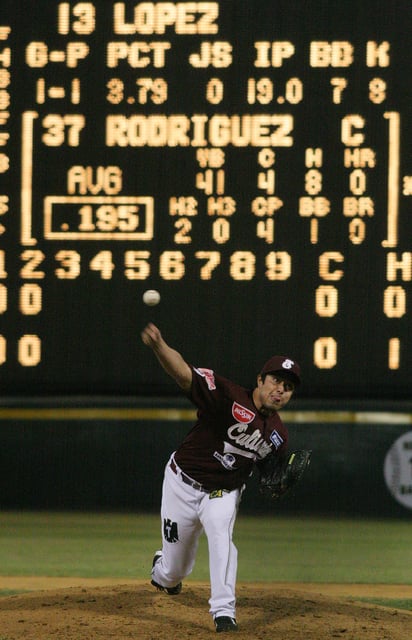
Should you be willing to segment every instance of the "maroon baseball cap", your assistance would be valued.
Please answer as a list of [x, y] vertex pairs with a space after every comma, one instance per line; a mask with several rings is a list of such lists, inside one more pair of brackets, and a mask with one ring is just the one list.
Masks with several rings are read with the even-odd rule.
[[295, 384], [299, 385], [301, 381], [301, 372], [299, 364], [291, 358], [284, 356], [274, 356], [266, 362], [261, 371], [261, 376], [270, 373], [280, 373], [292, 380]]

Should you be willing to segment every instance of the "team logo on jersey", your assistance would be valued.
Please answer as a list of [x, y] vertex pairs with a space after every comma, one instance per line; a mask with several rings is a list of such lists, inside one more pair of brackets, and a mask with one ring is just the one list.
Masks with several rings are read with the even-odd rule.
[[[236, 423], [227, 430], [227, 434], [231, 441], [235, 443], [239, 446], [235, 448], [237, 453], [244, 456], [254, 458], [258, 457], [261, 458], [265, 457], [271, 450], [271, 445], [267, 442], [258, 428], [252, 433], [247, 432], [249, 428], [247, 424]], [[226, 450], [226, 443], [228, 447], [234, 447], [225, 442], [225, 448]], [[251, 454], [248, 452], [256, 452]]]
[[276, 450], [283, 444], [284, 440], [279, 433], [275, 430], [271, 433], [270, 438], [270, 439], [274, 446]]
[[195, 371], [200, 375], [205, 378], [207, 385], [207, 386], [210, 391], [216, 389], [215, 379], [213, 370], [205, 368], [194, 368]]
[[235, 456], [229, 453], [226, 453], [223, 455], [216, 451], [215, 451], [213, 455], [222, 465], [226, 470], [232, 470], [236, 469], [235, 462], [236, 464], [236, 460]]
[[250, 423], [254, 419], [256, 414], [238, 403], [234, 402], [232, 406], [232, 415], [238, 422], [246, 424]]

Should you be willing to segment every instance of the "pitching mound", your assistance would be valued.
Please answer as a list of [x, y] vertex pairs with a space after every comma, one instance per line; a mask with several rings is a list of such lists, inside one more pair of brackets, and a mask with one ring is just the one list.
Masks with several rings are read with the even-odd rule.
[[[174, 640], [210, 640], [215, 632], [208, 610], [209, 586], [204, 584], [187, 583], [179, 596], [172, 597], [156, 591], [147, 583], [127, 583], [108, 586], [83, 586], [40, 591], [0, 598], [0, 640], [93, 640], [97, 639]], [[235, 637], [239, 640], [261, 639], [266, 640], [330, 640], [334, 638], [349, 640], [405, 640], [412, 637], [412, 613], [404, 611], [364, 604], [343, 595], [328, 595], [316, 592], [316, 587], [301, 585], [295, 589], [291, 586], [243, 584], [238, 585], [238, 615], [239, 631]]]

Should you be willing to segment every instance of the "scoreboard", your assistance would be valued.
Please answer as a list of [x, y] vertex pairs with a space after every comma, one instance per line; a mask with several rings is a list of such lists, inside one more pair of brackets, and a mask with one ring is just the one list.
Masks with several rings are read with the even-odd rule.
[[[0, 7], [0, 385], [2, 395], [129, 395], [174, 393], [175, 388], [140, 339], [140, 331], [149, 320], [158, 324], [167, 341], [195, 365], [206, 366], [243, 384], [252, 384], [263, 362], [275, 353], [296, 357], [303, 369], [302, 397], [330, 398], [407, 399], [412, 383], [412, 121], [411, 2], [326, 2], [322, 0], [223, 0], [215, 2], [57, 2], [42, 0], [2, 0]], [[141, 297], [146, 289], [159, 289], [163, 300], [156, 308], [145, 307]]]

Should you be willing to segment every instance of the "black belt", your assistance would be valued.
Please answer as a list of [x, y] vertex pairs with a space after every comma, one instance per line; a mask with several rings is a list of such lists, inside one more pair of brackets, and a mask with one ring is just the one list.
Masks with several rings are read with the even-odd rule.
[[176, 464], [173, 458], [172, 458], [170, 462], [170, 467], [175, 474], [179, 476], [179, 472], [181, 478], [184, 483], [199, 491], [206, 491], [202, 485], [183, 472], [180, 468], [178, 469]]

